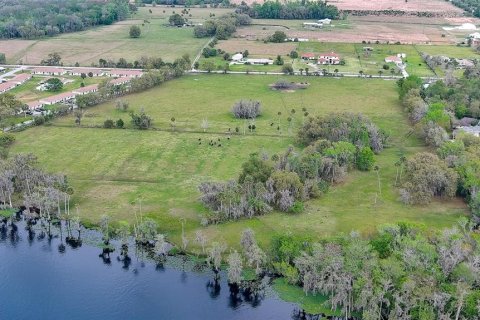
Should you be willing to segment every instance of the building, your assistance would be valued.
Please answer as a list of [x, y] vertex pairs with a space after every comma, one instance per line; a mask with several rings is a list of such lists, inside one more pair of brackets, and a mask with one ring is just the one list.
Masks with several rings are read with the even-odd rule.
[[32, 78], [32, 75], [27, 73], [16, 74], [11, 80], [10, 78], [9, 82], [13, 82], [17, 86], [22, 84], [26, 82], [28, 80]]
[[454, 139], [458, 133], [466, 133], [471, 134], [477, 137], [480, 137], [480, 125], [476, 125], [478, 126], [460, 126], [455, 129], [453, 133]]
[[0, 84], [0, 93], [4, 93], [16, 87], [16, 84], [12, 83], [14, 82], [7, 81], [9, 82], [1, 83]]
[[98, 90], [98, 84], [94, 84], [88, 86], [82, 87], [78, 89], [73, 90], [72, 93], [76, 95], [82, 95], [90, 93], [97, 92]]
[[114, 77], [129, 77], [134, 78], [139, 77], [143, 75], [143, 73], [141, 70], [123, 69], [113, 69], [109, 71], [109, 76]]
[[65, 69], [58, 67], [40, 67], [32, 69], [32, 74], [37, 75], [44, 75], [57, 76], [66, 74], [67, 71]]
[[301, 59], [306, 60], [315, 60], [317, 59], [315, 54], [313, 53], [304, 53], [306, 54], [302, 54]]
[[323, 24], [314, 22], [304, 22], [303, 25], [304, 28], [322, 28], [323, 26]]
[[318, 60], [318, 64], [325, 65], [336, 65], [340, 64], [341, 60], [339, 55], [334, 52], [329, 52], [331, 53], [326, 53], [320, 54]]
[[232, 61], [235, 62], [240, 62], [244, 57], [242, 53], [238, 53], [234, 54], [231, 58]]
[[72, 92], [65, 92], [67, 93], [63, 93], [45, 98], [44, 99], [40, 99], [39, 102], [45, 105], [51, 105], [62, 102], [68, 102], [66, 101], [73, 99], [77, 95]]
[[39, 108], [43, 106], [43, 102], [42, 104], [41, 102], [37, 100], [38, 101], [34, 101], [28, 102], [25, 104], [27, 105], [29, 110], [34, 110]]
[[89, 76], [90, 72], [94, 78], [95, 77], [105, 76], [108, 72], [100, 69], [90, 68], [76, 68], [69, 71], [70, 75], [81, 76], [81, 74], [84, 74], [88, 76]]
[[401, 57], [396, 56], [389, 56], [385, 58], [385, 62], [387, 63], [391, 63], [400, 64], [403, 62]]
[[323, 25], [330, 25], [332, 20], [328, 18], [324, 18], [326, 19], [322, 19], [318, 20], [318, 24], [319, 23]]
[[258, 65], [272, 65], [274, 61], [270, 59], [265, 59], [259, 58], [261, 59], [247, 59], [246, 58], [245, 63], [249, 64]]
[[114, 79], [113, 79], [109, 81], [109, 84], [114, 85], [121, 85], [126, 84], [130, 82], [132, 78], [130, 77], [122, 77]]

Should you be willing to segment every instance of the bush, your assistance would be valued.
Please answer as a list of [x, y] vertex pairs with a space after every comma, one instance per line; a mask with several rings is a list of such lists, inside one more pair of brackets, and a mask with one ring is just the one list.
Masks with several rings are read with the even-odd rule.
[[270, 42], [277, 43], [281, 43], [285, 42], [286, 38], [287, 38], [286, 34], [282, 31], [275, 31], [275, 33], [268, 38], [269, 43]]
[[304, 211], [304, 203], [301, 201], [295, 201], [291, 208], [290, 208], [289, 212], [294, 214], [298, 214]]
[[44, 116], [36, 116], [38, 117], [34, 117], [34, 124], [37, 126], [44, 124], [46, 120]]
[[232, 112], [235, 118], [246, 119], [253, 119], [257, 117], [261, 114], [261, 105], [259, 101], [249, 100], [241, 100], [237, 102], [236, 102], [232, 108]]
[[118, 119], [116, 122], [116, 124], [115, 124], [117, 128], [124, 128], [124, 121], [122, 119]]
[[129, 103], [127, 101], [123, 100], [118, 100], [116, 103], [116, 104], [115, 108], [120, 111], [125, 112], [126, 112], [129, 107]]
[[15, 141], [15, 137], [13, 134], [7, 133], [0, 133], [0, 147], [5, 148], [9, 147]]
[[368, 171], [372, 169], [375, 162], [374, 155], [374, 154], [370, 147], [364, 147], [360, 149], [360, 150], [357, 154], [356, 161], [356, 165], [359, 170], [364, 171]]
[[294, 73], [293, 66], [291, 64], [287, 63], [282, 66], [282, 73], [287, 74], [292, 74]]
[[137, 129], [144, 130], [150, 128], [152, 121], [152, 120], [142, 109], [138, 115], [133, 112], [130, 113], [131, 118], [132, 126]]
[[183, 26], [185, 24], [185, 20], [181, 15], [177, 14], [174, 14], [169, 17], [169, 24], [172, 26]]
[[109, 120], [105, 120], [103, 126], [103, 127], [107, 129], [111, 129], [115, 127], [115, 125], [113, 121], [114, 120], [107, 119]]
[[130, 27], [129, 34], [130, 38], [139, 38], [141, 34], [141, 30], [139, 26], [133, 25]]

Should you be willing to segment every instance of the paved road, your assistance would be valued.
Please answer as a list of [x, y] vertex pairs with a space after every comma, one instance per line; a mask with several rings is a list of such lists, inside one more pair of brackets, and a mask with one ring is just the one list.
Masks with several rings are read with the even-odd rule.
[[1, 83], [3, 79], [7, 77], [13, 76], [15, 73], [19, 72], [27, 67], [23, 66], [13, 66], [14, 69], [13, 69], [8, 72], [1, 74], [0, 75], [0, 81]]

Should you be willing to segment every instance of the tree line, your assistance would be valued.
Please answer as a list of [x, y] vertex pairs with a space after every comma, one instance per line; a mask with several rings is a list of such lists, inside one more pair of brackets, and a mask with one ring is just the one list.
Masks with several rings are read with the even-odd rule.
[[251, 7], [242, 1], [242, 4], [237, 7], [236, 12], [248, 14], [250, 17], [258, 19], [323, 19], [327, 18], [334, 19], [339, 19], [339, 10], [335, 6], [322, 1], [293, 1], [287, 2], [273, 1], [269, 0], [262, 3], [264, 4], [254, 3]]
[[215, 37], [216, 39], [223, 40], [228, 39], [236, 30], [237, 26], [247, 25], [251, 24], [251, 19], [248, 15], [244, 14], [227, 14], [217, 18], [207, 20], [201, 25], [196, 25], [194, 29], [194, 36], [198, 38], [209, 37]]
[[79, 31], [92, 27], [100, 25], [108, 25], [118, 21], [124, 20], [129, 17], [130, 13], [136, 10], [136, 7], [125, 0], [97, 1], [75, 0], [69, 0], [65, 1], [57, 0], [46, 0], [41, 2], [32, 0], [9, 0], [3, 2], [0, 8], [0, 38], [17, 38], [32, 39], [47, 36], [54, 36], [58, 34]]
[[[242, 166], [242, 170], [236, 181], [220, 182], [205, 182], [200, 184], [201, 202], [211, 210], [203, 219], [206, 224], [266, 214], [274, 209], [284, 212], [297, 213], [303, 211], [305, 200], [319, 197], [328, 190], [329, 185], [342, 181], [348, 171], [354, 168], [367, 171], [374, 168], [374, 154], [382, 151], [389, 137], [367, 118], [361, 114], [342, 113], [319, 117], [311, 117], [307, 119], [298, 134], [298, 142], [308, 147], [297, 153], [291, 146], [282, 154], [273, 155], [253, 153]], [[233, 106], [234, 116], [259, 115], [259, 106], [256, 102], [242, 101]]]
[[451, 3], [458, 7], [462, 8], [463, 9], [475, 17], [480, 17], [480, 2], [477, 0], [452, 0]]

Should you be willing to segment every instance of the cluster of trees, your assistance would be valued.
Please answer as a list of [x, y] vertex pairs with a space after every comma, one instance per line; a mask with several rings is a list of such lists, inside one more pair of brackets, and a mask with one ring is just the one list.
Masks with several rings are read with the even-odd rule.
[[238, 13], [234, 14], [228, 14], [221, 17], [217, 19], [210, 19], [204, 22], [203, 25], [199, 25], [195, 26], [194, 31], [194, 36], [198, 38], [209, 37], [215, 37], [216, 39], [223, 40], [227, 39], [236, 31], [236, 27], [251, 24], [251, 18], [245, 14]]
[[433, 233], [426, 231], [423, 227], [405, 223], [381, 226], [377, 234], [370, 239], [364, 239], [354, 232], [346, 236], [339, 236], [334, 239], [312, 244], [302, 237], [283, 236], [273, 241], [273, 262], [278, 272], [285, 276], [290, 283], [302, 285], [306, 294], [321, 294], [327, 297], [332, 310], [339, 309], [345, 318], [360, 315], [362, 319], [477, 319], [480, 312], [480, 242], [472, 236], [472, 225], [464, 218], [456, 227]]
[[76, 97], [76, 102], [80, 109], [92, 106], [129, 93], [140, 92], [158, 85], [175, 78], [182, 76], [190, 67], [190, 60], [188, 56], [184, 56], [184, 57], [177, 59], [172, 63], [167, 63], [163, 66], [157, 69], [146, 72], [140, 77], [131, 79], [129, 85], [113, 85], [107, 80], [101, 83], [97, 92], [87, 94]]
[[[276, 31], [269, 37], [268, 37], [267, 41], [269, 42], [278, 43], [282, 43], [286, 41], [287, 37], [287, 35], [282, 31]], [[297, 56], [298, 58], [298, 53]]]
[[244, 119], [254, 119], [259, 116], [260, 116], [261, 112], [261, 104], [259, 101], [251, 100], [240, 100], [234, 104], [232, 108], [232, 112], [235, 118]]
[[[152, 57], [142, 56], [141, 58], [132, 62], [128, 61], [124, 58], [120, 58], [116, 61], [109, 59], [100, 58], [98, 62], [98, 66], [104, 68], [122, 68], [149, 69], [159, 69], [165, 66], [171, 65], [171, 63], [165, 62], [162, 58], [158, 57]], [[189, 60], [189, 56], [184, 56], [182, 59]]]
[[63, 82], [58, 78], [49, 78], [45, 83], [44, 85], [46, 90], [49, 91], [53, 92], [57, 92], [63, 89]]
[[141, 35], [141, 31], [140, 27], [136, 25], [132, 25], [129, 30], [129, 34], [130, 38], [139, 38]]
[[458, 7], [459, 7], [476, 17], [480, 17], [480, 2], [477, 0], [452, 0], [451, 3]]
[[61, 33], [74, 32], [84, 30], [87, 28], [99, 25], [108, 25], [128, 18], [131, 12], [136, 10], [135, 5], [130, 5], [128, 0], [95, 1], [75, 0], [60, 1], [56, 0], [46, 0], [41, 2], [33, 0], [10, 0], [2, 3], [0, 7], [0, 38], [18, 38], [31, 39], [46, 36], [54, 36]]
[[366, 118], [360, 115], [346, 114], [333, 114], [326, 117], [309, 118], [299, 133], [299, 141], [309, 145], [302, 152], [295, 152], [291, 146], [283, 154], [270, 156], [263, 154], [253, 153], [250, 157], [242, 166], [242, 170], [237, 181], [219, 182], [203, 182], [199, 187], [201, 194], [200, 201], [212, 211], [206, 216], [206, 223], [216, 223], [228, 220], [266, 214], [274, 209], [285, 212], [297, 213], [303, 210], [305, 201], [311, 198], [317, 198], [328, 189], [329, 184], [341, 181], [349, 169], [356, 168], [363, 170], [371, 170], [374, 165], [374, 152], [380, 152], [383, 148], [385, 139], [380, 130]]
[[267, 0], [262, 4], [254, 3], [250, 8], [247, 4], [243, 3], [237, 8], [236, 12], [248, 14], [250, 17], [258, 19], [323, 19], [327, 18], [334, 19], [339, 19], [339, 10], [333, 5], [327, 4], [327, 2], [319, 1], [284, 2]]
[[28, 226], [40, 219], [43, 224], [48, 225], [48, 233], [51, 237], [50, 228], [53, 221], [64, 217], [70, 220], [70, 199], [73, 193], [73, 188], [70, 186], [66, 176], [50, 174], [38, 168], [36, 157], [31, 154], [18, 154], [8, 159], [0, 161], [0, 202], [2, 206], [10, 208], [19, 207], [25, 208], [25, 214]]

